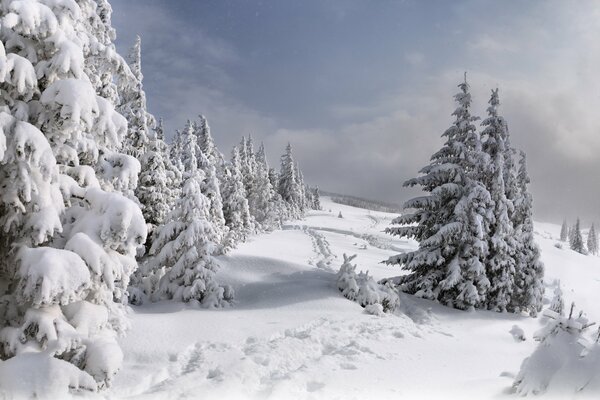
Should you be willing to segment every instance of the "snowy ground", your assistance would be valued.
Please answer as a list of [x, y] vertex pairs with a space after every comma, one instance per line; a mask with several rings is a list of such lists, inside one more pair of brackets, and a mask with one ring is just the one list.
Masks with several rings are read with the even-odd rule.
[[[402, 307], [396, 314], [381, 317], [365, 314], [360, 306], [342, 297], [335, 287], [335, 274], [341, 263], [343, 253], [357, 254], [358, 270], [367, 268], [376, 279], [398, 275], [400, 269], [379, 264], [388, 256], [416, 246], [414, 242], [393, 238], [381, 232], [395, 215], [344, 206], [323, 199], [323, 211], [312, 212], [302, 221], [290, 223], [285, 230], [255, 237], [221, 260], [220, 280], [235, 286], [238, 303], [230, 309], [214, 311], [189, 308], [180, 304], [165, 303], [133, 308], [131, 332], [121, 341], [125, 352], [125, 365], [111, 390], [101, 396], [110, 398], [311, 399], [421, 398], [468, 399], [508, 398], [511, 394], [511, 383], [524, 357], [530, 355], [537, 343], [532, 340], [532, 335], [540, 326], [540, 320], [514, 315], [489, 312], [460, 312], [405, 295], [401, 297]], [[597, 257], [579, 255], [569, 250], [554, 248], [560, 227], [548, 224], [536, 224], [537, 238], [546, 267], [547, 296], [551, 297], [556, 279], [561, 279], [566, 302], [573, 300], [595, 320], [600, 320], [600, 263]], [[517, 343], [509, 332], [515, 324], [525, 331], [526, 341]], [[344, 218], [337, 217], [340, 210]]]

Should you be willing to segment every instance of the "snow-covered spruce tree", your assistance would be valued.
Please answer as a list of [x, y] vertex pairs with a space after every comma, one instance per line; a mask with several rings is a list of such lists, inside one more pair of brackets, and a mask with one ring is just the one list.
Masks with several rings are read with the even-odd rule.
[[560, 241], [565, 242], [566, 242], [568, 238], [569, 230], [568, 225], [566, 219], [564, 219], [561, 227], [560, 236]]
[[577, 217], [576, 224], [572, 227], [572, 231], [570, 239], [570, 248], [578, 253], [585, 254], [585, 250], [582, 236], [580, 226], [580, 221]]
[[239, 151], [238, 147], [233, 148], [231, 161], [227, 168], [225, 180], [223, 184], [223, 212], [226, 224], [229, 229], [225, 244], [226, 248], [233, 248], [238, 243], [246, 240], [249, 235], [253, 232], [253, 225], [249, 209], [241, 171]]
[[597, 255], [598, 253], [598, 238], [596, 233], [594, 224], [593, 223], [588, 233], [587, 241], [587, 245], [588, 251], [590, 254]]
[[498, 115], [499, 98], [498, 89], [494, 89], [489, 101], [488, 116], [481, 124], [486, 128], [482, 131], [483, 149], [489, 157], [489, 161], [480, 175], [480, 180], [484, 183], [490, 194], [493, 204], [492, 216], [490, 219], [488, 243], [489, 253], [485, 262], [486, 268], [486, 273], [490, 283], [487, 295], [487, 307], [492, 310], [505, 311], [510, 302], [514, 285], [515, 261], [517, 245], [512, 222], [508, 216], [513, 213], [513, 204], [506, 198], [506, 189], [504, 180], [506, 167], [505, 158], [507, 154], [506, 142], [508, 131], [506, 122], [503, 117]]
[[141, 160], [146, 151], [146, 147], [149, 141], [148, 137], [150, 130], [155, 124], [153, 116], [147, 112], [145, 91], [143, 89], [143, 78], [141, 62], [141, 38], [137, 36], [134, 45], [131, 49], [129, 55], [129, 65], [131, 70], [131, 74], [125, 74], [120, 80], [119, 88], [120, 96], [120, 101], [119, 112], [128, 120], [128, 133], [125, 141], [123, 145], [123, 151], [139, 160]]
[[179, 175], [183, 178], [184, 167], [181, 156], [183, 151], [184, 151], [182, 141], [182, 132], [176, 130], [171, 142], [169, 145], [169, 158], [175, 170], [179, 172]]
[[304, 214], [308, 207], [307, 204], [306, 185], [304, 181], [303, 173], [300, 169], [298, 162], [296, 162], [295, 165], [294, 170], [296, 174], [296, 181], [298, 186], [300, 199], [299, 204], [301, 214], [304, 215]]
[[312, 209], [316, 210], [320, 210], [322, 209], [320, 201], [320, 195], [318, 186], [317, 186], [312, 189], [313, 193], [313, 200]]
[[296, 219], [302, 217], [302, 208], [303, 198], [300, 186], [297, 180], [296, 164], [293, 157], [292, 148], [291, 144], [289, 142], [284, 153], [281, 157], [281, 167], [279, 175], [278, 192], [286, 204], [288, 211], [288, 217]]
[[[198, 168], [203, 171], [204, 176], [201, 187], [202, 193], [209, 199], [209, 220], [213, 227], [214, 237], [209, 239], [218, 244], [217, 253], [222, 253], [225, 249], [222, 245], [228, 231], [225, 222], [223, 211], [223, 204], [219, 180], [217, 176], [217, 169], [215, 153], [217, 152], [216, 148], [210, 149], [206, 142], [210, 136], [208, 124], [204, 117], [200, 115], [200, 121], [193, 124], [193, 128], [196, 139], [196, 153], [198, 164]], [[211, 157], [204, 153], [203, 147], [212, 152]]]
[[251, 189], [252, 191], [248, 193], [248, 199], [250, 211], [255, 210], [254, 218], [260, 230], [270, 231], [280, 227], [280, 210], [277, 209], [280, 205], [274, 188], [271, 184], [269, 177], [269, 167], [266, 158], [264, 146], [262, 142], [255, 157], [255, 172], [254, 183]]
[[221, 181], [224, 174], [225, 166], [225, 159], [222, 153], [218, 149], [211, 134], [210, 126], [205, 116], [200, 115], [198, 125], [198, 145], [211, 164], [215, 166], [217, 173], [217, 178]]
[[385, 263], [402, 265], [411, 272], [400, 279], [401, 290], [460, 309], [486, 307], [486, 297], [490, 284], [486, 275], [485, 262], [488, 258], [487, 236], [491, 206], [490, 194], [482, 183], [475, 179], [476, 174], [483, 170], [485, 155], [481, 150], [481, 142], [473, 122], [477, 120], [470, 112], [471, 98], [466, 80], [459, 85], [460, 91], [455, 97], [459, 107], [452, 113], [456, 118], [454, 124], [442, 135], [446, 137], [445, 145], [431, 157], [431, 163], [420, 171], [423, 175], [405, 182], [405, 186], [421, 186], [428, 195], [411, 199], [403, 205], [416, 211], [396, 218], [392, 224], [402, 225], [385, 229], [391, 235], [412, 237], [419, 241], [419, 249], [391, 257]]
[[518, 190], [518, 197], [515, 199], [513, 221], [515, 229], [517, 247], [513, 294], [510, 305], [508, 310], [518, 312], [522, 311], [534, 316], [541, 310], [544, 291], [543, 279], [544, 275], [544, 267], [540, 259], [540, 253], [534, 239], [534, 232], [532, 211], [533, 207], [533, 200], [528, 188], [530, 181], [527, 170], [526, 157], [525, 153], [520, 151], [519, 168], [517, 176]]
[[158, 121], [154, 130], [155, 137], [157, 141], [156, 143], [160, 150], [165, 168], [169, 191], [167, 193], [167, 202], [170, 210], [172, 207], [180, 196], [181, 192], [182, 176], [181, 171], [173, 163], [171, 159], [171, 147], [166, 143], [164, 133], [163, 121], [161, 117]]
[[[123, 307], [130, 275], [136, 267], [135, 248], [145, 241], [146, 227], [139, 207], [118, 192], [134, 185], [139, 166], [135, 160], [116, 152], [126, 132], [126, 120], [115, 111], [110, 97], [103, 97], [103, 81], [96, 74], [124, 64], [111, 42], [110, 7], [103, 1], [82, 0], [77, 2], [5, 1], [0, 8], [0, 188], [0, 286], [0, 356], [5, 367], [26, 368], [44, 382], [23, 382], [21, 395], [28, 397], [48, 394], [30, 392], [49, 381], [44, 377], [57, 377], [64, 387], [94, 389], [109, 385], [120, 366], [123, 356], [115, 337], [128, 327]], [[31, 362], [18, 362], [25, 357]]]
[[166, 274], [161, 278], [158, 289], [160, 297], [186, 302], [197, 301], [204, 307], [222, 307], [233, 299], [232, 288], [219, 286], [215, 279], [215, 273], [218, 267], [213, 255], [217, 245], [208, 238], [214, 237], [213, 228], [209, 220], [209, 201], [202, 193], [203, 172], [198, 167], [196, 156], [196, 139], [192, 124], [189, 120], [181, 135], [182, 149], [181, 159], [184, 166], [182, 196], [176, 203], [165, 224], [161, 227], [150, 250], [150, 259], [147, 266], [152, 272], [164, 268]]
[[[170, 208], [170, 189], [166, 162], [165, 145], [162, 138], [157, 137], [163, 135], [162, 126], [157, 127], [154, 118], [147, 110], [145, 93], [143, 89], [143, 77], [141, 63], [141, 39], [138, 35], [130, 53], [130, 66], [134, 79], [128, 81], [129, 84], [123, 94], [125, 101], [121, 108], [128, 118], [128, 135], [124, 145], [123, 150], [138, 159], [141, 165], [141, 169], [135, 194], [142, 207], [142, 212], [151, 232], [157, 226], [163, 223], [166, 215]], [[151, 234], [147, 246], [148, 250], [151, 245]]]

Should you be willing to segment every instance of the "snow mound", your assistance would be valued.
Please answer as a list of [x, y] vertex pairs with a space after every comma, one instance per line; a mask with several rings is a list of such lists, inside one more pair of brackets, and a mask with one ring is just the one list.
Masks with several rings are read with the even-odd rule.
[[0, 398], [15, 399], [61, 399], [69, 396], [69, 389], [95, 391], [97, 386], [93, 378], [87, 373], [67, 362], [51, 357], [43, 353], [27, 353], [12, 358], [6, 361], [0, 361]]

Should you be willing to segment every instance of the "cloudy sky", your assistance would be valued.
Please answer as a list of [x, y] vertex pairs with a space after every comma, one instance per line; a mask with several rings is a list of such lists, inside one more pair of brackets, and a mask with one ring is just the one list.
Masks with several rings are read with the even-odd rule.
[[402, 188], [402, 181], [415, 175], [444, 141], [439, 137], [452, 122], [453, 97], [466, 70], [474, 98], [474, 113], [483, 115], [492, 88], [499, 86], [503, 113], [508, 122], [513, 143], [527, 152], [537, 219], [555, 221], [580, 215], [585, 225], [600, 219], [600, 3], [593, 1], [470, 1], [262, 0], [112, 0], [114, 26], [117, 30], [117, 47], [124, 55], [138, 33], [142, 38], [144, 83], [151, 113], [164, 118], [167, 129], [172, 131], [200, 113], [207, 115], [219, 148], [227, 154], [242, 135], [252, 134], [256, 140], [264, 142], [272, 164], [278, 164], [278, 156], [290, 140], [308, 182], [327, 190], [401, 203], [416, 192]]

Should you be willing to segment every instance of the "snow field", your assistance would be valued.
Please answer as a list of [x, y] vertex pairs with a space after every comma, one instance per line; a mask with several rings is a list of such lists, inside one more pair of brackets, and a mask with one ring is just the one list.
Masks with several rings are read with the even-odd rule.
[[[252, 238], [230, 254], [219, 258], [222, 267], [217, 274], [219, 281], [233, 286], [236, 292], [236, 304], [224, 310], [208, 310], [167, 302], [132, 308], [132, 330], [121, 342], [125, 355], [124, 369], [117, 375], [113, 389], [102, 395], [110, 398], [299, 399], [363, 399], [367, 398], [468, 399], [508, 398], [514, 396], [511, 385], [523, 359], [531, 354], [537, 345], [532, 336], [542, 325], [542, 319], [483, 311], [463, 312], [402, 294], [400, 309], [393, 315], [374, 316], [366, 314], [358, 304], [344, 298], [336, 287], [336, 273], [343, 260], [342, 254], [356, 254], [357, 271], [366, 270], [377, 279], [401, 274], [400, 269], [379, 263], [397, 252], [388, 246], [409, 249], [415, 246], [414, 242], [391, 237], [381, 232], [395, 215], [370, 211], [337, 204], [324, 197], [322, 211], [311, 211], [304, 220], [290, 223], [282, 230]], [[561, 280], [566, 304], [573, 300], [588, 313], [592, 321], [600, 316], [592, 307], [598, 297], [600, 281], [598, 258], [555, 248], [559, 227], [549, 224], [536, 224], [536, 236], [546, 268], [546, 304], [550, 301], [557, 279]], [[515, 326], [523, 331], [525, 341], [516, 341], [511, 332]], [[340, 210], [345, 218], [336, 218]], [[375, 248], [374, 242], [385, 244]]]

